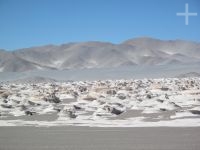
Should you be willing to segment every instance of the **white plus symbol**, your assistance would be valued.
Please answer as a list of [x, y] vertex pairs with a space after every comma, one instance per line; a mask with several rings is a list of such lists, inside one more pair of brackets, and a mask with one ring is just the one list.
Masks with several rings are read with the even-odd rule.
[[186, 2], [185, 7], [185, 12], [183, 13], [178, 13], [175, 15], [180, 16], [185, 16], [185, 25], [188, 25], [189, 23], [189, 16], [197, 16], [197, 13], [189, 13], [188, 9], [188, 5]]

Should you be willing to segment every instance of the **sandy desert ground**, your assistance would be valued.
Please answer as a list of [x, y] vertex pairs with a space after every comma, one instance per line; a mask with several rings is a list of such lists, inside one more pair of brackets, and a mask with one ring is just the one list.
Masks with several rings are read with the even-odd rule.
[[3, 150], [199, 150], [200, 144], [200, 128], [192, 127], [194, 128], [183, 128], [177, 127], [168, 128], [163, 127], [143, 128], [112, 128], [78, 127], [52, 127], [48, 128], [24, 127], [0, 127], [0, 149]]
[[39, 83], [19, 82], [3, 82], [0, 86], [0, 150], [95, 150], [190, 150], [199, 150], [200, 144], [200, 78], [196, 77], [188, 77], [186, 78], [165, 78], [153, 79], [105, 80], [83, 81], [43, 82]]

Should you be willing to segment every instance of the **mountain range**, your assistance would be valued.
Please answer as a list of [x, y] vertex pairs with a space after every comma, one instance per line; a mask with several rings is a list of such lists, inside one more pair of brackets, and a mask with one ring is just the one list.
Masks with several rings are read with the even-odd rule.
[[200, 43], [196, 42], [187, 41], [181, 40], [162, 40], [145, 37], [140, 38], [136, 38], [125, 41], [119, 44], [115, 44], [107, 42], [90, 42], [70, 43], [59, 45], [50, 45], [20, 49], [13, 51], [0, 50], [0, 72], [19, 72], [35, 70], [61, 70], [72, 69], [95, 68], [108, 68], [126, 66], [144, 65], [153, 66], [157, 65], [196, 64], [200, 64]]

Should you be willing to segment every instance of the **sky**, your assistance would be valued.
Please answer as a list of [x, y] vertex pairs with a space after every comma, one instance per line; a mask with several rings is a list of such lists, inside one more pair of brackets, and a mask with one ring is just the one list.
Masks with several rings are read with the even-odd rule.
[[[102, 41], [116, 43], [120, 43], [126, 40], [139, 37], [150, 37], [165, 40], [172, 40], [179, 39], [200, 42], [200, 0], [0, 0], [0, 49], [13, 50], [24, 48], [51, 44], [55, 44], [57, 45], [70, 42], [97, 41]], [[199, 15], [189, 17], [189, 25], [185, 25], [185, 17], [175, 15], [179, 12], [185, 12], [185, 5], [187, 2], [189, 6], [189, 12], [194, 12]]]

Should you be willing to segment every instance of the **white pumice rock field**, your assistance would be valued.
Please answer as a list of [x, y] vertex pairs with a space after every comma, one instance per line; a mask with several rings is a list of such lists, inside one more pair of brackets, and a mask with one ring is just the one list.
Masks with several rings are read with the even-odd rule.
[[146, 127], [161, 126], [200, 126], [200, 77], [191, 77], [189, 78], [170, 78], [152, 79], [106, 80], [57, 82], [53, 83], [49, 82], [37, 83], [38, 84], [28, 83], [19, 83], [5, 82], [0, 84], [0, 126], [65, 126], [72, 125], [76, 126], [107, 127]]

